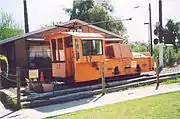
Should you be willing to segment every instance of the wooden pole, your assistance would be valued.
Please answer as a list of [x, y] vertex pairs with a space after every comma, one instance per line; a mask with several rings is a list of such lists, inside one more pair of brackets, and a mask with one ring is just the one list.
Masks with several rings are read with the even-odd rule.
[[28, 17], [27, 5], [26, 0], [23, 0], [24, 10], [24, 19], [25, 29], [25, 33], [28, 33], [29, 31]]
[[2, 74], [1, 65], [2, 64], [0, 60], [0, 90], [2, 87], [2, 79], [1, 72]]
[[1, 72], [0, 73], [0, 90], [2, 87], [2, 83]]
[[17, 106], [19, 110], [21, 108], [20, 97], [21, 93], [20, 95], [20, 88], [21, 84], [20, 77], [20, 67], [16, 67], [16, 77], [17, 91]]
[[102, 94], [104, 95], [106, 92], [105, 87], [105, 83], [104, 70], [104, 62], [102, 62], [101, 67], [101, 73], [102, 85]]
[[151, 11], [151, 3], [149, 3], [149, 27], [150, 33], [149, 31], [150, 35], [150, 51], [152, 57], [153, 54], [153, 49], [152, 36], [152, 24]]
[[157, 56], [156, 67], [156, 77], [157, 81], [156, 90], [158, 89], [159, 85], [159, 56]]

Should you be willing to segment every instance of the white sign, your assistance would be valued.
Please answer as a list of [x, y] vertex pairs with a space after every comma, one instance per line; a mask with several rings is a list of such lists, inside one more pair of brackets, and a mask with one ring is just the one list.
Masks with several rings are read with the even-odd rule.
[[38, 78], [39, 76], [39, 74], [38, 69], [32, 69], [34, 70], [29, 70], [29, 78]]

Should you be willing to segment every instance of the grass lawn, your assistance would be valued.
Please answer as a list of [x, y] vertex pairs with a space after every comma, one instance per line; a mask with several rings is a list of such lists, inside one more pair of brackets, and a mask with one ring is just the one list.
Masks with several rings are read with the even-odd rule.
[[180, 83], [180, 78], [176, 78], [176, 79], [167, 80], [162, 83], [164, 84], [169, 84], [176, 83]]
[[139, 99], [131, 100], [114, 104], [104, 106], [86, 110], [76, 112], [59, 116], [55, 117], [52, 118], [55, 119], [180, 119], [180, 91], [178, 91], [176, 92], [170, 93], [143, 98]]

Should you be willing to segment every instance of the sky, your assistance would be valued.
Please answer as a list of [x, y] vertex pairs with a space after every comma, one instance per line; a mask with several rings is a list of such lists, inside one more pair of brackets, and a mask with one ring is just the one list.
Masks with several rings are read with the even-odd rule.
[[[135, 41], [148, 42], [149, 40], [148, 29], [148, 25], [144, 25], [145, 22], [149, 22], [149, 18], [148, 3], [151, 3], [152, 15], [152, 27], [154, 30], [156, 22], [158, 22], [158, 0], [111, 0], [112, 3], [114, 7], [114, 12], [111, 14], [117, 19], [121, 19], [132, 18], [132, 20], [130, 21], [123, 21], [123, 23], [127, 29], [127, 33], [129, 37], [128, 41]], [[41, 28], [42, 26], [47, 25], [53, 22], [53, 21], [57, 22], [59, 21], [64, 22], [69, 20], [69, 16], [61, 9], [72, 7], [72, 4], [73, 0], [27, 0], [28, 16], [30, 31], [36, 30]], [[0, 0], [0, 9], [11, 14], [14, 20], [24, 28], [23, 5], [23, 0]], [[176, 21], [180, 21], [180, 16], [178, 12], [180, 11], [180, 0], [163, 0], [163, 25], [168, 21], [166, 20], [170, 18]], [[134, 7], [136, 6], [140, 6], [140, 7], [136, 9]], [[154, 34], [152, 38], [155, 38]]]

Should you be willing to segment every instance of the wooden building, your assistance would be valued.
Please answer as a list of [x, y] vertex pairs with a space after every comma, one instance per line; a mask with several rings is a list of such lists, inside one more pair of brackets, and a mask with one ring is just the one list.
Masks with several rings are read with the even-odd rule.
[[[50, 34], [60, 32], [72, 31], [73, 32], [86, 32], [97, 33], [101, 33], [109, 40], [114, 40], [123, 41], [121, 37], [121, 36], [118, 35], [106, 30], [93, 25], [89, 25], [85, 22], [77, 19], [73, 19], [75, 20], [70, 20], [70, 21], [59, 24], [59, 26], [80, 26], [79, 29], [69, 30], [68, 28], [53, 26], [48, 27], [44, 28], [34, 31], [16, 36], [2, 40], [0, 42], [0, 54], [4, 55], [8, 57], [9, 64], [9, 68], [12, 70], [16, 68], [16, 67], [20, 67], [22, 70], [21, 69], [21, 74], [22, 78], [27, 77], [28, 69], [33, 69], [37, 68], [37, 69], [41, 68], [44, 72], [51, 72], [51, 62], [50, 53], [49, 42], [44, 40], [43, 38]], [[44, 73], [47, 74], [49, 73]]]

